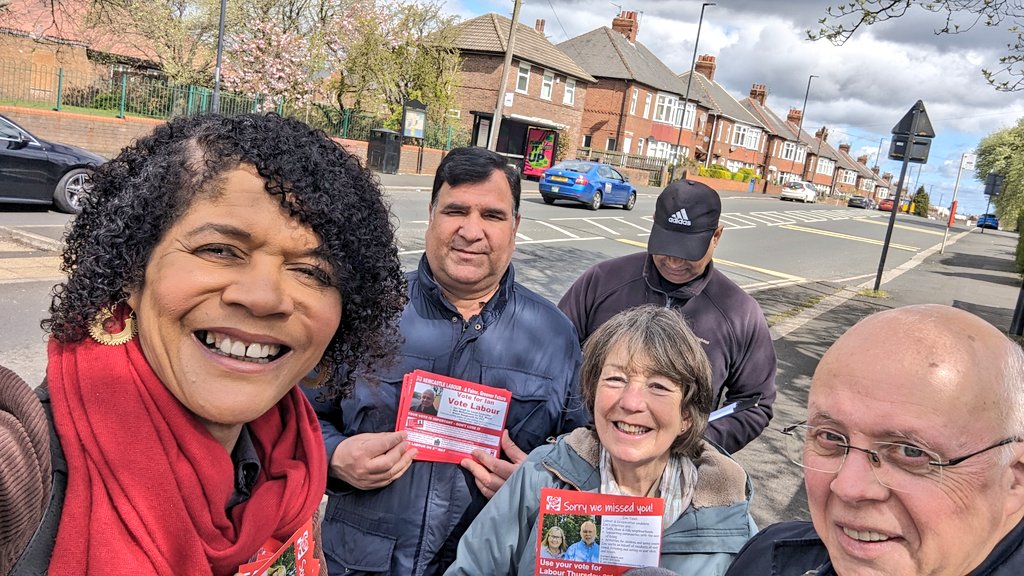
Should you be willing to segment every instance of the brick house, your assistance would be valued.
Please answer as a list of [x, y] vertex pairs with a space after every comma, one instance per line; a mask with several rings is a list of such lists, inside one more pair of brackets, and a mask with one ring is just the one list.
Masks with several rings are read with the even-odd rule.
[[[601, 27], [561, 43], [557, 46], [597, 79], [597, 83], [589, 88], [581, 125], [581, 138], [575, 144], [582, 148], [615, 152], [628, 155], [662, 158], [690, 157], [696, 143], [696, 135], [693, 130], [697, 105], [692, 103], [684, 110], [682, 103], [686, 88], [673, 71], [636, 38], [639, 26], [636, 11], [622, 11], [612, 22], [612, 27]], [[605, 155], [609, 161], [620, 157]]]
[[868, 155], [861, 155], [854, 159], [850, 154], [851, 145], [847, 143], [843, 143], [838, 146], [839, 166], [837, 170], [835, 192], [854, 195], [853, 194], [876, 198], [876, 188], [880, 179], [877, 174], [877, 166], [874, 170], [867, 166]]
[[[95, 79], [109, 79], [113, 74], [129, 70], [153, 73], [158, 72], [157, 57], [145, 49], [146, 41], [127, 35], [115, 35], [98, 31], [87, 25], [90, 3], [86, 0], [65, 0], [56, 5], [49, 0], [15, 0], [6, 6], [0, 18], [0, 63], [21, 68], [34, 70], [30, 81], [18, 86], [3, 86], [5, 95], [12, 99], [30, 99], [27, 94], [20, 98], [15, 89], [32, 91], [31, 96], [38, 98], [40, 94], [56, 90], [55, 82], [50, 79], [59, 68], [65, 75], [65, 88], [72, 88], [77, 84], [86, 84]], [[5, 80], [13, 79], [13, 74], [5, 74]]]
[[793, 180], [800, 180], [804, 171], [804, 165], [807, 150], [797, 136], [798, 122], [794, 124], [784, 120], [766, 105], [768, 90], [765, 84], [753, 84], [748, 97], [739, 102], [766, 127], [762, 176], [769, 182], [780, 185]]
[[[575, 62], [551, 43], [543, 34], [544, 20], [538, 20], [535, 28], [518, 24], [497, 143], [497, 151], [518, 162], [527, 154], [527, 140], [532, 129], [557, 131], [571, 143], [577, 142], [588, 88], [597, 81]], [[458, 116], [461, 126], [469, 130], [473, 145], [486, 146], [497, 104], [505, 51], [509, 36], [511, 20], [491, 12], [458, 24], [457, 46], [461, 56], [460, 84], [456, 87], [458, 108], [451, 113]]]
[[[713, 164], [722, 166], [733, 172], [741, 168], [752, 168], [759, 176], [764, 177], [764, 156], [767, 148], [765, 134], [767, 127], [714, 79], [716, 68], [716, 57], [709, 55], [700, 55], [695, 64], [690, 96], [692, 100], [695, 94], [703, 110], [696, 120], [699, 137], [702, 141], [695, 145], [695, 157], [708, 168]], [[686, 83], [690, 75], [689, 71], [679, 75], [681, 82]]]

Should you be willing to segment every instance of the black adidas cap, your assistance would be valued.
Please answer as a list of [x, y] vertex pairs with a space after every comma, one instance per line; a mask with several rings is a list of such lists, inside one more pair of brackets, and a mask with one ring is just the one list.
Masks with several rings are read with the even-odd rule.
[[670, 184], [658, 197], [654, 217], [654, 221], [648, 242], [648, 252], [653, 255], [666, 255], [688, 260], [698, 260], [704, 257], [708, 249], [711, 239], [718, 227], [721, 210], [721, 201], [717, 192], [705, 184], [690, 180], [678, 180]]

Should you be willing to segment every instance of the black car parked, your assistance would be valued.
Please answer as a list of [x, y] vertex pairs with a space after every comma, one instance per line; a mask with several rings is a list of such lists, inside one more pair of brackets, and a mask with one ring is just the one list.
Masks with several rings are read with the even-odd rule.
[[43, 204], [54, 204], [59, 211], [75, 214], [81, 212], [81, 200], [88, 190], [90, 168], [105, 162], [104, 158], [81, 148], [47, 141], [36, 137], [6, 117], [0, 115], [0, 202]]
[[872, 208], [872, 202], [870, 198], [863, 196], [857, 195], [849, 198], [847, 205], [848, 207], [852, 207], [866, 209]]

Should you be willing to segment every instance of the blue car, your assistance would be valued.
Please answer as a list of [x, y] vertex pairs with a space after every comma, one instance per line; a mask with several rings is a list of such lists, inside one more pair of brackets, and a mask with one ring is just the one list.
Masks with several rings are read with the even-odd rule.
[[977, 223], [977, 227], [998, 230], [999, 226], [999, 222], [995, 214], [984, 214], [978, 217]]
[[557, 164], [545, 172], [539, 182], [539, 189], [545, 204], [552, 204], [557, 200], [570, 200], [585, 204], [592, 210], [597, 210], [604, 204], [617, 205], [626, 210], [632, 210], [636, 203], [637, 193], [635, 187], [629, 183], [628, 178], [610, 166], [597, 162], [577, 160], [568, 160]]

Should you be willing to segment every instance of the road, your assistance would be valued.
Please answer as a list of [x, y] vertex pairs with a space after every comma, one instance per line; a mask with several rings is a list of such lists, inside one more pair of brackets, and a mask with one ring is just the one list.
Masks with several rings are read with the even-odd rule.
[[[838, 286], [862, 282], [875, 274], [888, 215], [877, 211], [813, 204], [792, 203], [761, 195], [723, 194], [723, 223], [726, 228], [714, 258], [719, 269], [755, 296], [766, 289], [793, 285], [810, 286], [827, 292]], [[594, 212], [580, 205], [560, 202], [552, 206], [543, 204], [534, 184], [525, 184], [521, 209], [522, 216], [514, 259], [518, 281], [556, 302], [580, 273], [593, 264], [609, 258], [645, 249], [656, 197], [655, 190], [642, 191], [633, 211], [609, 207]], [[51, 286], [62, 279], [56, 247], [70, 217], [46, 210], [7, 206], [0, 208], [0, 228], [18, 233], [17, 238], [0, 237], [0, 309], [7, 320], [0, 338], [0, 363], [10, 366], [31, 382], [43, 377], [45, 362], [44, 336], [38, 322], [46, 316]], [[413, 269], [422, 254], [429, 190], [412, 186], [393, 186], [388, 189], [398, 226], [398, 241], [403, 267]], [[922, 250], [941, 241], [943, 227], [937, 222], [899, 215], [887, 261], [887, 268], [901, 265]], [[802, 302], [778, 303], [766, 306], [766, 313], [784, 314], [787, 307], [799, 307]]]
[[[816, 322], [785, 328], [800, 311], [832, 297], [843, 288], [860, 285], [874, 278], [889, 213], [815, 204], [794, 204], [763, 195], [723, 194], [723, 236], [715, 255], [716, 266], [758, 299], [775, 333], [779, 391], [774, 422], [787, 423], [801, 420], [810, 375], [824, 350], [839, 335], [836, 324]], [[518, 281], [555, 302], [588, 266], [611, 257], [644, 250], [657, 192], [650, 189], [641, 194], [633, 212], [609, 207], [596, 212], [571, 204], [544, 205], [532, 184], [523, 187], [522, 216], [514, 259]], [[0, 361], [34, 384], [45, 374], [45, 338], [38, 322], [46, 316], [51, 287], [62, 278], [55, 249], [69, 217], [40, 210], [28, 212], [9, 207], [0, 209], [0, 232], [17, 232], [19, 243], [0, 236], [0, 312], [6, 320], [0, 336]], [[755, 482], [754, 516], [760, 525], [780, 519], [806, 517], [806, 501], [801, 487], [799, 470], [779, 455], [772, 429], [759, 440], [736, 455]], [[398, 241], [403, 267], [413, 269], [422, 255], [429, 189], [415, 186], [392, 186], [388, 189], [398, 226]], [[885, 269], [911, 266], [942, 240], [942, 224], [899, 214]], [[861, 304], [840, 309], [848, 326], [877, 304]], [[24, 241], [46, 249], [28, 248]]]

